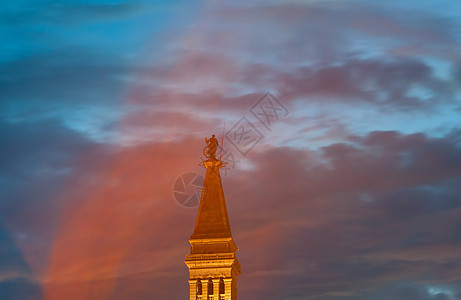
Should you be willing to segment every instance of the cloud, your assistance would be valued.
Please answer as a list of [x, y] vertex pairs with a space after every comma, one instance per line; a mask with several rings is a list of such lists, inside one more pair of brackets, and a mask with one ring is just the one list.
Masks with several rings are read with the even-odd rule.
[[[108, 154], [104, 151], [92, 157], [83, 157], [79, 164], [79, 171], [59, 197], [67, 202], [60, 213], [59, 228], [53, 246], [52, 255], [45, 280], [46, 286], [45, 290], [46, 300], [61, 297], [80, 299], [84, 297], [108, 298], [115, 290], [122, 280], [147, 272], [150, 274], [171, 271], [171, 264], [182, 267], [183, 250], [187, 249], [187, 244], [180, 245], [177, 241], [186, 241], [188, 232], [187, 227], [193, 223], [193, 215], [187, 214], [172, 199], [172, 188], [175, 180], [179, 175], [185, 164], [193, 166], [194, 156], [188, 149], [198, 146], [197, 140], [186, 139], [171, 143], [146, 143], [132, 147], [121, 148], [111, 154], [103, 164], [93, 165], [92, 160], [102, 155]], [[151, 290], [156, 296], [166, 292], [160, 288]], [[171, 228], [171, 222], [176, 219], [176, 225]], [[88, 173], [94, 174], [89, 179]]]
[[71, 53], [50, 53], [42, 55], [36, 55], [31, 57], [10, 62], [5, 64], [4, 68], [8, 71], [3, 74], [0, 83], [2, 95], [7, 101], [3, 102], [4, 108], [13, 99], [17, 99], [24, 106], [48, 104], [48, 109], [60, 101], [67, 105], [74, 104], [79, 101], [85, 103], [94, 102], [97, 96], [103, 102], [120, 100], [116, 95], [123, 89], [122, 75], [127, 73], [128, 67], [114, 57], [101, 57], [96, 52], [69, 50]]
[[[66, 181], [72, 176], [74, 169], [74, 160], [80, 153], [85, 152], [92, 148], [95, 144], [79, 134], [64, 127], [61, 122], [55, 119], [15, 123], [0, 121], [0, 134], [4, 143], [0, 151], [0, 188], [2, 192], [0, 196], [0, 216], [3, 222], [4, 231], [8, 233], [8, 239], [2, 240], [2, 249], [11, 249], [0, 256], [12, 264], [10, 268], [2, 268], [0, 276], [8, 279], [23, 278], [35, 282], [39, 281], [47, 264], [51, 243], [53, 239], [60, 204], [55, 200]], [[5, 287], [15, 288], [20, 282], [5, 283]], [[15, 265], [19, 270], [11, 273]]]
[[138, 1], [131, 3], [95, 3], [87, 1], [68, 1], [65, 3], [54, 3], [51, 1], [43, 1], [40, 3], [32, 1], [27, 1], [18, 5], [12, 5], [3, 12], [2, 23], [14, 23], [20, 26], [28, 26], [36, 24], [51, 24], [69, 26], [93, 22], [102, 22], [112, 20], [118, 20], [146, 13], [147, 4]]
[[0, 161], [1, 175], [12, 180], [17, 180], [26, 178], [32, 175], [31, 170], [34, 172], [58, 172], [69, 167], [69, 160], [72, 156], [85, 150], [92, 143], [80, 135], [64, 127], [61, 121], [54, 119], [44, 119], [46, 120], [15, 123], [2, 121], [0, 124], [0, 134], [5, 142], [0, 151]]
[[[450, 64], [459, 45], [450, 20], [422, 13], [395, 12], [373, 4], [316, 1], [305, 4], [208, 4], [168, 37], [149, 36], [149, 54], [138, 60], [139, 35], [133, 45], [122, 25], [145, 13], [143, 4], [53, 4], [45, 11], [10, 11], [4, 20], [22, 23], [7, 33], [17, 38], [26, 30], [28, 39], [5, 44], [4, 71], [0, 77], [1, 114], [0, 133], [6, 145], [0, 151], [1, 214], [5, 224], [0, 240], [7, 259], [0, 293], [7, 293], [23, 287], [26, 294], [44, 295], [45, 299], [125, 299], [182, 298], [187, 292], [187, 271], [182, 259], [188, 250], [187, 239], [193, 227], [195, 213], [176, 204], [172, 195], [173, 182], [183, 173], [197, 171], [203, 136], [221, 127], [223, 119], [241, 118], [267, 89], [288, 103], [293, 116], [279, 136], [256, 149], [223, 179], [232, 224], [243, 270], [238, 286], [240, 299], [380, 299], [430, 299], [458, 297], [456, 286], [459, 281], [460, 207], [459, 194], [461, 162], [459, 130], [431, 136], [423, 133], [403, 134], [406, 120], [424, 122], [414, 116], [429, 115], [449, 127], [458, 123], [437, 114], [457, 106], [458, 67], [446, 76], [439, 76], [440, 66], [425, 56]], [[395, 121], [393, 132], [380, 129], [371, 110], [387, 120], [395, 120], [396, 111], [407, 118]], [[322, 140], [321, 148], [300, 147], [293, 132], [304, 133], [307, 141]], [[44, 25], [44, 32], [28, 31], [38, 23]], [[319, 137], [309, 136], [311, 130], [327, 132]], [[296, 141], [280, 148], [278, 139]], [[344, 116], [345, 110], [357, 115], [355, 121]], [[164, 49], [163, 56], [157, 56], [158, 47]]]
[[42, 299], [42, 289], [39, 283], [34, 282], [34, 277], [29, 266], [22, 255], [21, 251], [15, 244], [13, 240], [5, 229], [2, 223], [2, 228], [0, 228], [0, 297], [3, 299], [16, 299], [20, 300], [31, 299]]
[[[371, 104], [378, 109], [407, 110], [435, 110], [455, 97], [456, 89], [452, 88], [450, 82], [438, 79], [433, 74], [433, 70], [422, 61], [413, 59], [398, 59], [393, 61], [369, 60], [351, 60], [336, 66], [309, 67], [301, 68], [291, 74], [280, 74], [271, 80], [279, 89], [282, 97], [293, 100], [306, 100], [318, 102], [335, 102], [347, 104]], [[416, 91], [423, 90], [422, 94]]]
[[[456, 239], [461, 203], [456, 196], [459, 192], [460, 169], [458, 165], [461, 161], [457, 138], [446, 137], [437, 139], [421, 135], [403, 135], [396, 132], [375, 132], [359, 138], [353, 138], [353, 144], [336, 144], [324, 148], [322, 156], [318, 157], [312, 153], [284, 148], [273, 149], [259, 153], [252, 161], [257, 164], [252, 171], [243, 172], [237, 177], [226, 179], [225, 185], [234, 232], [241, 250], [240, 259], [250, 275], [242, 280], [241, 291], [249, 293], [245, 297], [278, 297], [253, 290], [249, 287], [259, 281], [261, 287], [280, 283], [281, 294], [287, 295], [332, 299], [334, 290], [338, 292], [337, 298], [342, 299], [340, 295], [352, 291], [356, 292], [354, 299], [375, 299], [367, 291], [378, 290], [389, 281], [411, 280], [420, 284], [455, 283], [459, 278]], [[292, 273], [262, 276], [261, 270], [279, 270], [286, 264], [293, 264], [300, 268], [291, 268]], [[263, 251], [270, 248], [270, 259], [264, 256], [255, 259], [252, 251]]]
[[0, 275], [0, 281], [10, 280], [19, 277], [28, 277], [30, 270], [27, 264], [24, 260], [20, 251], [13, 241], [4, 228], [1, 228], [0, 235], [0, 241], [1, 249], [0, 256], [1, 258], [0, 263], [2, 271]]
[[0, 296], [3, 299], [15, 299], [19, 300], [42, 299], [42, 292], [40, 287], [38, 284], [29, 282], [24, 279], [12, 279], [14, 280], [4, 281], [0, 282]]

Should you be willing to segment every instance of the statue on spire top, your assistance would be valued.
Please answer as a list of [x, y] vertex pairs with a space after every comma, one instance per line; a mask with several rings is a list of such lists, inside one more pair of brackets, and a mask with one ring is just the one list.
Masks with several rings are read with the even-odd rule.
[[216, 152], [218, 148], [219, 144], [217, 139], [216, 139], [215, 135], [212, 135], [211, 139], [205, 138], [206, 146], [203, 150], [203, 155], [207, 158], [213, 160], [217, 160], [216, 156]]

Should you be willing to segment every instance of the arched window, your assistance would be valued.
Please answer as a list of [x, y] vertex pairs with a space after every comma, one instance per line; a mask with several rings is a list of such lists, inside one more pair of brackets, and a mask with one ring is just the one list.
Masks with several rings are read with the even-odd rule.
[[208, 282], [208, 295], [213, 295], [213, 283], [211, 279], [209, 279]]
[[220, 278], [219, 285], [219, 294], [223, 295], [224, 293], [225, 295], [225, 287], [224, 283], [223, 278]]
[[200, 279], [198, 279], [197, 282], [197, 295], [202, 295], [202, 284]]

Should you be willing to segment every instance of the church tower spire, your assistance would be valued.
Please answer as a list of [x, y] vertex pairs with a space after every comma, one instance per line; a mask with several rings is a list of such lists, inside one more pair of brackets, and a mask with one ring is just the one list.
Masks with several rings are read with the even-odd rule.
[[240, 266], [235, 254], [238, 249], [232, 237], [219, 169], [224, 166], [223, 162], [216, 158], [216, 151], [219, 143], [214, 135], [209, 139], [205, 139], [207, 145], [204, 150], [204, 156], [208, 159], [202, 163], [207, 169], [194, 231], [189, 240], [190, 244], [190, 255], [186, 255], [185, 262], [189, 269], [190, 300], [237, 300], [237, 276], [241, 273]]

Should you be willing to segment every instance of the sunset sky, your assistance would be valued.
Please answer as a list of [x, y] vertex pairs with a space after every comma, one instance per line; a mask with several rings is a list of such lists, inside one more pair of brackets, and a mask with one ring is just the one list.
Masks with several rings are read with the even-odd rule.
[[[163, 1], [17, 0], [0, 3], [0, 300], [179, 300], [188, 298], [188, 270], [184, 263], [198, 208], [185, 207], [173, 196], [174, 182], [185, 173], [206, 174], [200, 165], [205, 138], [215, 134], [222, 145], [225, 124], [224, 148], [229, 165], [221, 174], [232, 230], [243, 272], [239, 277], [239, 300], [430, 300], [461, 300], [461, 2], [457, 0], [369, 0]], [[231, 140], [242, 123], [260, 138], [238, 150]], [[276, 116], [264, 95], [279, 105]], [[268, 117], [256, 113], [263, 106]]]

